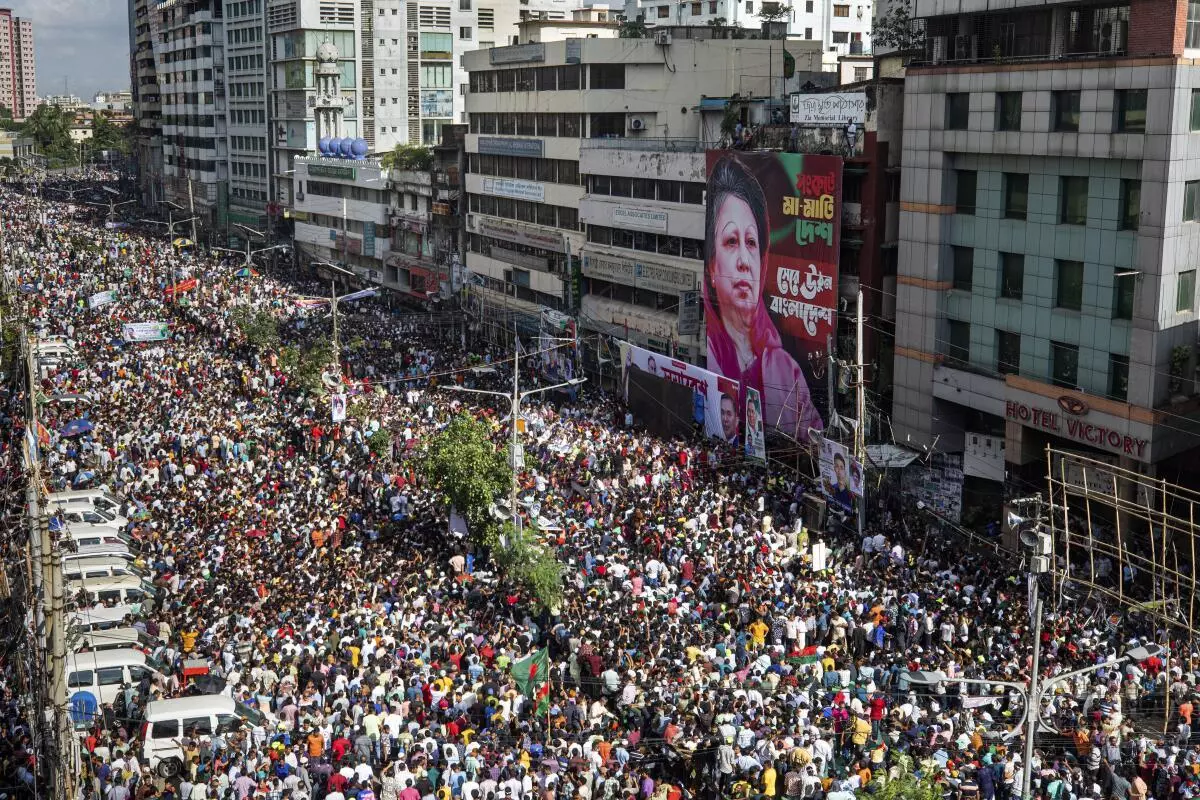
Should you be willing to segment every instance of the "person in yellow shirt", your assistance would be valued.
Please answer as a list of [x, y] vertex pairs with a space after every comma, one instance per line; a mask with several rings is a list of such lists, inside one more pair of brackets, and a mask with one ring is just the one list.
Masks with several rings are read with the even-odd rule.
[[777, 772], [772, 762], [768, 762], [762, 774], [762, 792], [765, 797], [776, 797]]
[[748, 627], [748, 631], [751, 636], [753, 645], [755, 649], [761, 648], [765, 643], [765, 638], [770, 628], [760, 619], [755, 619]]
[[194, 629], [190, 630], [181, 631], [182, 649], [185, 654], [192, 652], [194, 648], [199, 635], [198, 631]]

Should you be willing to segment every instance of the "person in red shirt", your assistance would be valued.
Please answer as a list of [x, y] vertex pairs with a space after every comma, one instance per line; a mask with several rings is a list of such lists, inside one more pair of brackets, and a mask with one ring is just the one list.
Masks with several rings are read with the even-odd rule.
[[886, 701], [882, 693], [877, 692], [868, 701], [872, 731], [873, 737], [878, 738], [881, 734], [880, 728], [886, 707]]

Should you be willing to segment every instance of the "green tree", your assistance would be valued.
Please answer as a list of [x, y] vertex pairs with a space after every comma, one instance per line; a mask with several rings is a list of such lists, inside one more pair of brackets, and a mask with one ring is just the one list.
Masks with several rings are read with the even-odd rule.
[[[769, 4], [765, 3], [761, 6], [758, 16], [767, 28], [767, 37], [779, 39], [787, 38], [787, 23], [791, 21], [792, 11], [792, 6], [781, 3]], [[772, 30], [781, 24], [783, 30]]]
[[73, 118], [56, 106], [45, 104], [40, 106], [27, 118], [23, 127], [23, 132], [34, 139], [39, 152], [53, 159], [72, 162], [75, 158], [75, 148], [70, 136], [70, 127]]
[[497, 497], [504, 494], [511, 487], [512, 473], [505, 456], [491, 441], [488, 426], [467, 414], [461, 414], [431, 440], [421, 463], [421, 470], [435, 488], [444, 493], [447, 502], [467, 521], [473, 540], [488, 547], [495, 547], [499, 540], [500, 527], [489, 510]]
[[912, 18], [912, 0], [892, 0], [888, 12], [876, 18], [871, 35], [873, 45], [902, 50], [923, 49], [925, 45], [925, 29]]
[[941, 788], [935, 780], [930, 777], [918, 778], [910, 772], [906, 771], [894, 779], [890, 779], [880, 785], [875, 787], [876, 791], [868, 792], [865, 787], [857, 792], [857, 797], [863, 800], [941, 800], [943, 796]]
[[107, 116], [97, 113], [93, 120], [92, 137], [88, 144], [89, 150], [95, 152], [110, 150], [126, 153], [129, 151], [129, 138], [125, 127], [113, 124]]
[[542, 609], [556, 613], [561, 606], [564, 594], [563, 578], [565, 569], [549, 548], [533, 541], [537, 531], [527, 530], [523, 536], [517, 537], [511, 523], [504, 523], [506, 545], [497, 550], [495, 556], [496, 562], [506, 577], [524, 589]]
[[390, 169], [417, 171], [427, 171], [433, 166], [433, 151], [429, 148], [415, 145], [397, 144], [392, 151], [384, 154], [381, 159], [383, 167]]
[[231, 316], [232, 320], [252, 346], [261, 349], [268, 349], [278, 347], [280, 340], [277, 320], [266, 311], [256, 311], [242, 306], [234, 310]]
[[645, 23], [643, 15], [639, 14], [632, 20], [624, 15], [617, 15], [617, 19], [620, 24], [618, 35], [622, 38], [640, 39], [649, 37], [649, 30]]

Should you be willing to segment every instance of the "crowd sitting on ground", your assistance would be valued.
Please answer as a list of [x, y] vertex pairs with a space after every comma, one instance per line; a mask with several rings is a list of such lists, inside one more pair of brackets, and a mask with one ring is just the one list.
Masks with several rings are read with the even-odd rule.
[[[39, 375], [43, 396], [80, 395], [83, 403], [41, 405], [44, 462], [50, 490], [104, 484], [126, 499], [133, 534], [161, 591], [137, 626], [163, 642], [156, 654], [172, 673], [131, 688], [81, 727], [80, 800], [274, 798], [300, 800], [531, 800], [797, 797], [848, 800], [913, 776], [954, 797], [1009, 800], [1029, 768], [1039, 798], [1185, 798], [1200, 790], [1200, 753], [1190, 728], [1196, 679], [1190, 649], [1132, 664], [1117, 659], [1129, 646], [1159, 639], [1157, 630], [1131, 617], [1110, 629], [1094, 603], [1055, 609], [1043, 633], [1042, 671], [1049, 676], [1095, 664], [1107, 665], [1061, 686], [1044, 715], [1058, 730], [1026, 765], [1021, 756], [1023, 701], [1013, 688], [961, 680], [1026, 681], [1031, 653], [1026, 588], [1011, 560], [938, 533], [896, 491], [873, 501], [865, 536], [848, 526], [805, 529], [805, 479], [744, 463], [737, 451], [701, 438], [663, 438], [629, 424], [621, 402], [589, 387], [572, 402], [556, 394], [526, 401], [526, 467], [521, 473], [521, 511], [566, 566], [564, 599], [548, 610], [504, 577], [470, 539], [448, 533], [446, 504], [419, 469], [422, 447], [458, 413], [488, 420], [499, 445], [508, 435], [507, 409], [445, 386], [511, 386], [512, 355], [438, 314], [390, 310], [379, 297], [341, 308], [342, 372], [358, 411], [335, 424], [323, 393], [302, 390], [277, 349], [253, 346], [237, 322], [240, 308], [268, 313], [278, 321], [284, 343], [301, 347], [328, 332], [327, 311], [294, 302], [328, 289], [291, 265], [238, 277], [242, 262], [177, 248], [164, 238], [102, 226], [102, 214], [11, 187], [1, 189], [6, 281], [16, 287], [31, 326], [74, 343], [82, 357]], [[147, 702], [188, 692], [181, 665], [206, 658], [228, 695], [264, 712], [271, 723], [205, 737], [186, 732], [182, 772], [165, 780], [142, 762], [140, 716]], [[29, 770], [27, 729], [7, 687], [2, 755], [8, 774]], [[523, 691], [511, 666], [545, 647], [550, 658], [547, 702]], [[123, 323], [168, 321], [166, 340], [125, 342]], [[1139, 714], [1171, 698], [1170, 732]], [[81, 416], [92, 426], [82, 435], [63, 435], [66, 423]], [[109, 289], [117, 301], [92, 309], [87, 298]], [[8, 420], [9, 448], [25, 434], [17, 417]], [[822, 565], [812, 563], [818, 538], [829, 552]], [[195, 278], [187, 293], [165, 290]], [[495, 373], [466, 368], [483, 360]]]

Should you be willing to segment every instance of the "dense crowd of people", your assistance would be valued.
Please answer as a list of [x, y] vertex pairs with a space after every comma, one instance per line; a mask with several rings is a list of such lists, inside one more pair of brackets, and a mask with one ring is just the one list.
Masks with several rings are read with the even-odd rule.
[[[1189, 649], [1132, 663], [1119, 655], [1158, 633], [1131, 620], [1109, 627], [1093, 603], [1055, 610], [1043, 632], [1042, 674], [1050, 677], [1097, 664], [1099, 668], [1056, 686], [1043, 715], [1048, 732], [1029, 764], [1021, 756], [1024, 703], [1016, 687], [1029, 677], [1031, 642], [1026, 587], [1014, 563], [929, 530], [898, 493], [874, 505], [865, 537], [848, 527], [804, 528], [805, 479], [747, 464], [734, 449], [702, 439], [666, 439], [626, 423], [626, 409], [597, 389], [525, 400], [526, 466], [521, 472], [520, 509], [565, 567], [563, 601], [549, 610], [505, 578], [482, 548], [448, 530], [446, 503], [420, 470], [422, 448], [458, 413], [486, 420], [500, 446], [509, 434], [508, 408], [447, 386], [511, 386], [512, 356], [428, 315], [389, 311], [373, 298], [340, 307], [341, 373], [354, 411], [333, 423], [328, 396], [305, 389], [285, 353], [329, 334], [328, 308], [295, 302], [329, 288], [293, 267], [255, 272], [132, 229], [105, 228], [97, 211], [14, 186], [1, 188], [6, 278], [39, 336], [69, 339], [80, 357], [40, 370], [42, 449], [50, 492], [104, 484], [125, 499], [132, 534], [159, 587], [157, 602], [134, 624], [161, 642], [155, 654], [170, 673], [131, 687], [81, 726], [80, 800], [144, 798], [342, 800], [585, 800], [768, 797], [851, 799], [911, 779], [937, 783], [931, 790], [961, 799], [1018, 797], [1025, 769], [1044, 798], [1185, 798], [1200, 790], [1200, 753], [1190, 728], [1196, 677]], [[261, 711], [269, 721], [207, 736], [185, 731], [182, 770], [167, 778], [150, 769], [139, 744], [145, 703], [194, 691], [182, 665], [204, 659], [229, 696]], [[6, 686], [0, 762], [13, 785], [34, 769], [19, 709]], [[249, 313], [268, 314], [279, 325], [282, 347], [255, 345], [240, 322]], [[544, 691], [512, 668], [544, 650], [549, 658]], [[166, 321], [167, 339], [126, 341], [123, 324]], [[20, 415], [4, 420], [12, 443], [24, 436]], [[92, 309], [88, 298], [111, 289], [116, 301]], [[530, 357], [521, 368], [536, 382], [539, 362]], [[167, 289], [195, 278], [187, 292]]]

